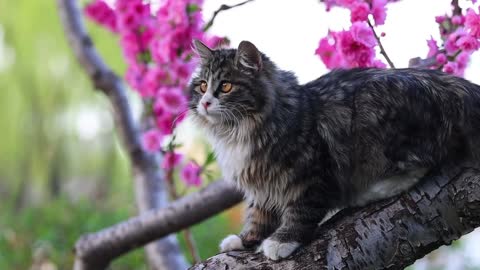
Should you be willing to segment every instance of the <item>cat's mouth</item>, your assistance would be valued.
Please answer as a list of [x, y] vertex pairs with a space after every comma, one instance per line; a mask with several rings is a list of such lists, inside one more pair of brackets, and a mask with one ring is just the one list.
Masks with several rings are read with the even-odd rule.
[[215, 110], [206, 110], [202, 108], [198, 109], [197, 108], [198, 115], [203, 118], [209, 122], [213, 124], [218, 123], [221, 119], [221, 113]]

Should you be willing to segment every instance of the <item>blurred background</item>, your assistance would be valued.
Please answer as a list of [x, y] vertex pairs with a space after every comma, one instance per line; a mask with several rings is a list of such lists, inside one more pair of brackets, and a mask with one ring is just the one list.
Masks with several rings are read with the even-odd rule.
[[[67, 45], [54, 1], [0, 0], [0, 165], [0, 269], [70, 269], [73, 261], [72, 247], [80, 235], [112, 225], [136, 214], [128, 161], [117, 138], [111, 116], [110, 105], [102, 94], [94, 91], [84, 72], [78, 65]], [[314, 0], [294, 1], [257, 0], [246, 5], [220, 14], [210, 31], [214, 34], [229, 37], [234, 47], [243, 39], [252, 41], [283, 68], [295, 71], [301, 82], [310, 81], [327, 71], [314, 52], [320, 39], [330, 29], [338, 30], [348, 26], [348, 12], [339, 8], [327, 14], [323, 5]], [[386, 32], [383, 45], [397, 66], [406, 67], [410, 58], [427, 54], [426, 40], [432, 35], [438, 37], [434, 17], [449, 10], [449, 0], [404, 0], [398, 3], [390, 5], [386, 25], [380, 29]], [[416, 263], [411, 269], [480, 269], [479, 230], [446, 247], [442, 248]], [[216, 254], [218, 242], [227, 234], [237, 232], [241, 225], [242, 207], [237, 207], [192, 228], [202, 259]], [[116, 37], [102, 29], [89, 23], [89, 30], [101, 54], [117, 73], [124, 74], [125, 68]], [[195, 149], [204, 149], [202, 137], [187, 122], [181, 129], [180, 138], [185, 144], [185, 151], [195, 156]], [[143, 250], [139, 249], [114, 262], [111, 269], [146, 269]], [[480, 56], [476, 53], [467, 71], [466, 78], [480, 84]], [[204, 17], [208, 19], [221, 4], [234, 4], [238, 1], [205, 0]], [[129, 95], [137, 114], [141, 111], [139, 99], [133, 92]]]

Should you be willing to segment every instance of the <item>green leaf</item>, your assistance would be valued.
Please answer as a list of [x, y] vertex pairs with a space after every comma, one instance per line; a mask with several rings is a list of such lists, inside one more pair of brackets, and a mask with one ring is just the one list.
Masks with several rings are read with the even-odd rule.
[[215, 155], [213, 151], [210, 151], [207, 156], [203, 166], [204, 168], [213, 163], [216, 161]]
[[187, 13], [192, 13], [200, 10], [200, 7], [198, 5], [194, 4], [188, 4], [186, 8], [187, 9]]

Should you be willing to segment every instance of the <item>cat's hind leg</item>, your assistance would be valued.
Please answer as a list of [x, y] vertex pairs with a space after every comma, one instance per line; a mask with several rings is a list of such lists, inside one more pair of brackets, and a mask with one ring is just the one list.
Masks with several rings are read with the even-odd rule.
[[350, 205], [356, 207], [360, 206], [364, 206], [372, 202], [392, 197], [406, 191], [412, 187], [419, 182], [422, 177], [425, 176], [429, 169], [419, 168], [408, 172], [404, 174], [396, 175], [379, 181], [374, 183], [368, 187], [365, 191], [360, 194], [357, 199]]

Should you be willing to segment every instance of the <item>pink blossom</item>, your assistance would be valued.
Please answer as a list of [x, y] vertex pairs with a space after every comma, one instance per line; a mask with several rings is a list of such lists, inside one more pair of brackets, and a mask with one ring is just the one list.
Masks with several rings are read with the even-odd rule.
[[465, 18], [463, 16], [459, 15], [455, 15], [451, 18], [452, 24], [457, 25], [462, 25], [464, 22]]
[[375, 24], [378, 25], [383, 25], [385, 22], [386, 18], [386, 14], [387, 8], [386, 9], [387, 0], [373, 0], [372, 3], [372, 10], [371, 12], [375, 21]]
[[465, 70], [468, 65], [471, 55], [469, 52], [462, 52], [456, 57], [455, 61], [459, 70]]
[[[197, 62], [195, 61], [191, 61], [191, 59], [185, 60], [181, 59], [184, 57], [177, 57], [170, 62], [171, 68], [171, 74], [172, 72], [171, 80], [179, 84], [180, 87], [185, 87], [187, 82], [189, 81], [191, 75], [195, 69], [196, 67]], [[191, 58], [191, 56], [192, 52], [188, 52]]]
[[167, 64], [173, 59], [176, 57], [176, 53], [175, 48], [176, 47], [171, 40], [171, 37], [167, 36], [166, 36], [161, 39], [157, 39], [152, 42], [150, 46], [150, 50], [153, 51], [152, 56], [155, 61], [156, 62], [160, 64]]
[[376, 61], [374, 48], [376, 45], [376, 40], [372, 31], [365, 22], [354, 22], [348, 31], [334, 32], [330, 31], [328, 36], [319, 41], [319, 46], [315, 53], [319, 56], [328, 68], [347, 67], [375, 67], [373, 66], [383, 67], [382, 61]]
[[349, 8], [354, 5], [354, 3], [358, 0], [337, 0], [337, 5], [338, 5]]
[[156, 102], [161, 106], [168, 112], [172, 114], [178, 114], [186, 109], [187, 101], [185, 96], [179, 88], [164, 88], [159, 91], [157, 97]]
[[142, 93], [142, 82], [144, 74], [146, 68], [142, 65], [130, 65], [127, 69], [125, 76], [125, 79], [130, 86], [135, 90], [139, 92], [141, 96], [148, 96], [148, 94], [146, 93]]
[[442, 65], [446, 63], [447, 61], [447, 56], [445, 54], [441, 53], [439, 54], [437, 54], [436, 57], [436, 61], [437, 63]]
[[163, 137], [163, 136], [159, 131], [155, 129], [151, 129], [143, 133], [142, 138], [142, 144], [146, 151], [151, 152], [156, 152], [160, 150]]
[[166, 153], [164, 157], [161, 165], [162, 169], [168, 170], [172, 170], [175, 167], [182, 161], [183, 157], [183, 155], [175, 152], [170, 152], [170, 151]]
[[188, 163], [187, 163], [181, 172], [181, 178], [187, 186], [200, 186], [202, 182], [201, 176], [200, 175], [202, 170], [200, 166], [194, 162], [192, 161]]
[[138, 30], [140, 26], [144, 24], [146, 20], [150, 19], [150, 4], [145, 4], [140, 0], [116, 0], [115, 5], [117, 10], [118, 20], [118, 27], [120, 32], [132, 32]]
[[440, 15], [442, 16], [437, 16], [435, 17], [435, 21], [439, 24], [443, 23], [446, 19], [446, 16], [444, 15]]
[[428, 41], [427, 39], [427, 44], [429, 48], [429, 50], [427, 56], [427, 57], [431, 57], [437, 54], [439, 50], [439, 48], [437, 44], [437, 42], [432, 36]]
[[[369, 43], [367, 39], [361, 35], [356, 37], [358, 38], [356, 40], [353, 36], [353, 31], [344, 31], [337, 33], [338, 43], [337, 45], [343, 57], [350, 67], [365, 67], [370, 66], [373, 60], [375, 53], [372, 47], [368, 47], [364, 44]], [[357, 41], [361, 39], [361, 42]]]
[[131, 31], [136, 30], [139, 26], [141, 22], [141, 18], [140, 15], [134, 12], [128, 12], [119, 17], [119, 27], [120, 31]]
[[383, 68], [381, 69], [387, 68], [387, 65], [383, 62], [380, 60], [377, 59], [373, 61], [373, 65], [371, 66], [378, 68]]
[[221, 45], [224, 44], [228, 44], [228, 39], [224, 38], [226, 37], [213, 36], [208, 38], [207, 38], [203, 40], [206, 45], [211, 48], [217, 48]]
[[374, 35], [372, 31], [366, 23], [358, 22], [354, 22], [350, 28], [350, 30], [352, 37], [355, 41], [360, 43], [366, 46], [367, 47], [374, 47], [376, 44], [376, 40]]
[[95, 22], [103, 26], [104, 26], [112, 32], [117, 32], [117, 20], [116, 16], [114, 12], [104, 1], [100, 0], [96, 0], [89, 3], [85, 6], [84, 12], [86, 16]]
[[458, 30], [448, 36], [445, 42], [444, 46], [447, 53], [452, 55], [458, 51], [460, 49], [458, 45], [457, 46], [457, 41], [458, 39], [466, 34], [463, 29], [459, 28]]
[[351, 22], [363, 21], [367, 21], [368, 20], [368, 16], [370, 12], [370, 8], [368, 4], [364, 2], [354, 2], [351, 8]]
[[330, 69], [338, 68], [343, 66], [342, 60], [340, 56], [337, 52], [334, 45], [334, 41], [328, 37], [327, 37], [320, 39], [319, 45], [315, 52], [315, 54], [319, 56], [327, 68]]
[[138, 37], [136, 34], [132, 32], [133, 33], [127, 32], [129, 33], [123, 33], [120, 39], [120, 44], [123, 50], [125, 57], [132, 59], [135, 59], [133, 62], [137, 62], [136, 61], [137, 54], [141, 51], [141, 47], [139, 42], [138, 41]]
[[443, 70], [445, 72], [451, 74], [455, 74], [457, 71], [458, 67], [457, 63], [453, 62], [448, 62], [448, 63], [444, 65]]
[[139, 34], [139, 43], [142, 44], [142, 47], [147, 48], [148, 46], [152, 41], [154, 37], [154, 27], [155, 27], [152, 20], [146, 20], [142, 25], [142, 29]]
[[467, 51], [471, 51], [478, 50], [479, 48], [479, 43], [477, 39], [472, 36], [468, 35], [466, 35], [461, 37], [456, 41], [456, 45], [461, 49]]
[[332, 9], [330, 8], [336, 4], [336, 0], [324, 0], [324, 4], [326, 5], [326, 11], [328, 12]]
[[166, 78], [167, 76], [164, 70], [157, 67], [152, 67], [147, 70], [144, 74], [140, 92], [143, 98], [144, 97], [153, 97], [158, 91], [162, 83]]
[[162, 133], [163, 134], [168, 135], [173, 133], [173, 128], [174, 123], [173, 120], [174, 120], [173, 116], [167, 113], [164, 113], [164, 114], [160, 116], [156, 116], [155, 120], [157, 127]]
[[480, 14], [477, 14], [473, 9], [469, 9], [465, 17], [465, 26], [468, 31], [469, 31], [469, 34], [478, 39], [480, 39]]

